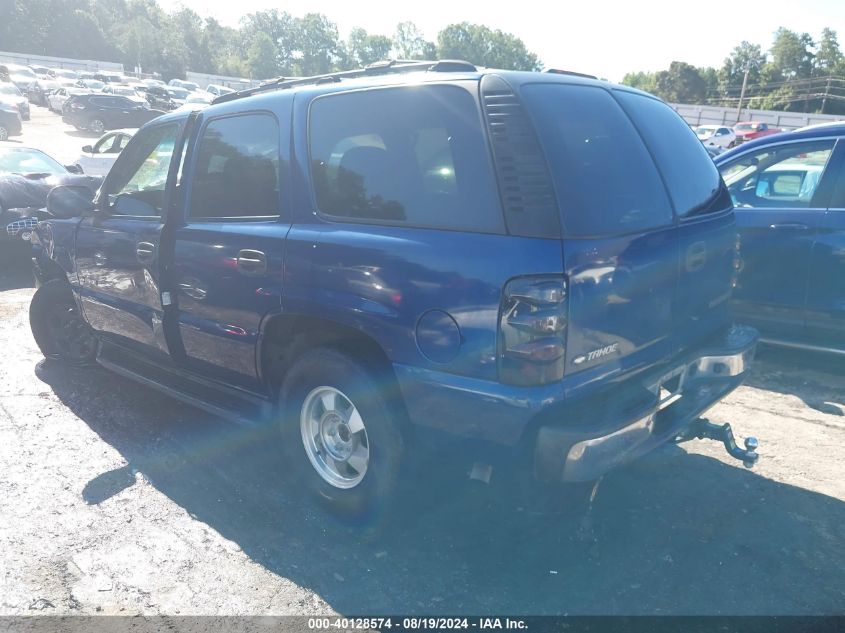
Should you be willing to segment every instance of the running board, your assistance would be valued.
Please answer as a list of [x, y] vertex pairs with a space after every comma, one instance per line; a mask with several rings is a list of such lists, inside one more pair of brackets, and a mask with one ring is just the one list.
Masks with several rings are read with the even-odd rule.
[[152, 364], [113, 344], [102, 343], [96, 361], [106, 369], [163, 393], [175, 399], [220, 417], [244, 426], [256, 426], [269, 419], [273, 407], [269, 401], [258, 396], [241, 392], [230, 387], [190, 376], [180, 371]]
[[758, 342], [773, 346], [774, 346], [807, 351], [838, 355], [845, 355], [845, 349], [814, 345], [781, 340], [777, 339], [760, 338]]

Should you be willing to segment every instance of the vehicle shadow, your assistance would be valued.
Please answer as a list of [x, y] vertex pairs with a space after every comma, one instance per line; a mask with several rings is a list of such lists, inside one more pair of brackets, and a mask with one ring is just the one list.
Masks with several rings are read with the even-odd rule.
[[7, 242], [0, 245], [0, 291], [13, 290], [25, 288], [33, 288], [35, 283], [30, 256], [31, 247], [20, 239], [13, 242]]
[[92, 139], [98, 138], [103, 135], [86, 130], [70, 130], [63, 133], [68, 136], [79, 138]]
[[671, 446], [605, 478], [595, 499], [593, 533], [578, 530], [578, 516], [528, 503], [507, 473], [495, 473], [490, 486], [446, 476], [441, 463], [419, 470], [416, 482], [407, 484], [377, 537], [336, 523], [296, 495], [296, 486], [269, 432], [239, 428], [99, 369], [71, 370], [42, 361], [36, 373], [78, 417], [125, 458], [129, 465], [97, 476], [85, 487], [83, 498], [94, 505], [133, 484], [135, 470], [192, 516], [238, 544], [250, 558], [274, 573], [312, 590], [341, 614], [836, 614], [845, 602], [845, 506], [840, 500], [761, 477], [753, 472]]
[[845, 417], [845, 363], [842, 356], [795, 350], [770, 346], [760, 346], [757, 351], [755, 363], [751, 374], [745, 382], [751, 386], [797, 396], [809, 407], [826, 414]]

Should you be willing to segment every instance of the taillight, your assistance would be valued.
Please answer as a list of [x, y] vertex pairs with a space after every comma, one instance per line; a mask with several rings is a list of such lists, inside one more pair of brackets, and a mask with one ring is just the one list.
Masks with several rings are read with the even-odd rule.
[[565, 276], [544, 275], [517, 278], [508, 282], [505, 287], [501, 306], [499, 328], [499, 377], [502, 382], [519, 385], [539, 385], [561, 380], [564, 371], [567, 318], [567, 285]]

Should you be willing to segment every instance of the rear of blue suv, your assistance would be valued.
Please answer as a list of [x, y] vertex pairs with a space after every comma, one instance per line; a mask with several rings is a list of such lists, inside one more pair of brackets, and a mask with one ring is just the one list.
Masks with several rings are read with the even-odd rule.
[[[283, 447], [305, 484], [336, 512], [360, 514], [391, 494], [421, 426], [505, 446], [532, 444], [536, 477], [551, 482], [588, 481], [668, 440], [716, 436], [748, 464], [757, 458], [699, 420], [701, 413], [742, 382], [756, 342], [755, 331], [730, 324], [727, 305], [740, 263], [731, 200], [717, 171], [689, 127], [665, 104], [643, 93], [573, 76], [468, 69], [458, 64], [433, 66], [428, 72], [351, 79], [348, 75], [279, 84], [245, 95], [229, 95], [201, 112], [165, 116], [142, 129], [112, 169], [88, 217], [51, 220], [36, 231], [36, 272], [44, 284], [32, 302], [33, 330], [45, 354], [78, 362], [91, 360], [218, 413], [249, 423], [274, 421]], [[66, 331], [89, 339], [76, 346], [57, 340], [46, 325], [54, 312], [78, 322]]]

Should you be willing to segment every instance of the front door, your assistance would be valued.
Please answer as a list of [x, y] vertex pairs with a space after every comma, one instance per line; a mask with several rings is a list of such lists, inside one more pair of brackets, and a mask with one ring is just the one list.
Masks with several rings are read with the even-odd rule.
[[200, 131], [186, 171], [190, 185], [181, 220], [174, 224], [172, 280], [176, 298], [179, 333], [184, 352], [176, 357], [191, 370], [254, 391], [262, 390], [257, 354], [261, 324], [266, 315], [280, 311], [284, 246], [290, 223], [286, 210], [289, 136], [290, 102], [280, 98], [274, 105], [275, 113], [261, 111], [199, 120]]
[[733, 311], [738, 319], [758, 326], [766, 334], [787, 339], [798, 339], [804, 337], [805, 303], [807, 294], [811, 250], [826, 211], [829, 188], [821, 186], [835, 140], [822, 140], [787, 142], [751, 151], [719, 166], [734, 201], [737, 225], [740, 233], [743, 267], [734, 296]]
[[175, 181], [179, 161], [174, 159], [174, 152], [181, 152], [182, 125], [177, 121], [149, 127], [136, 135], [116, 163], [102, 187], [97, 199], [98, 213], [79, 224], [76, 245], [76, 261], [81, 303], [87, 320], [103, 338], [152, 354], [166, 353], [162, 325], [160, 254], [160, 241], [170, 194], [173, 189], [169, 184]]

